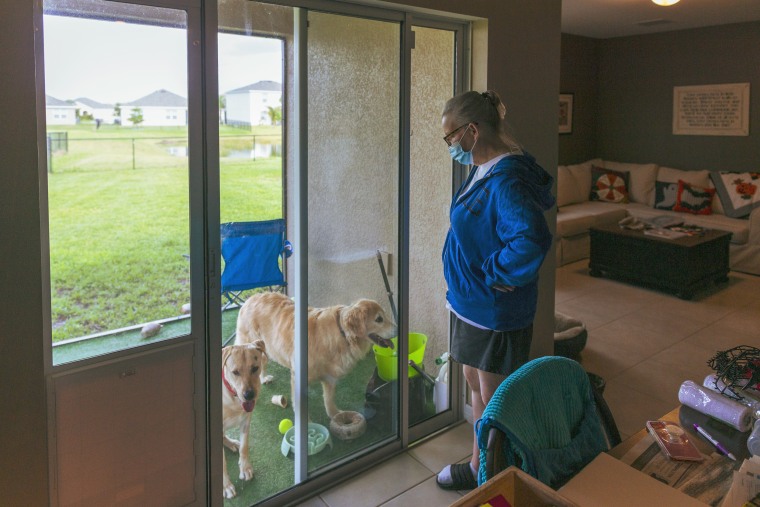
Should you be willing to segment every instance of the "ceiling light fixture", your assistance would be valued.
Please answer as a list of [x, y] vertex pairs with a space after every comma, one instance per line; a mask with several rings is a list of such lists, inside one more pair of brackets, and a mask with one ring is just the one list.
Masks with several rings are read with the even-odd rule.
[[652, 0], [652, 2], [658, 5], [663, 6], [668, 6], [673, 5], [679, 2], [681, 0]]

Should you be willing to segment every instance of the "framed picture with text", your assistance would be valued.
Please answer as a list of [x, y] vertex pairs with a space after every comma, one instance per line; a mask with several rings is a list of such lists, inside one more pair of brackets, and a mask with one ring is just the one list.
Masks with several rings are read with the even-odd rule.
[[559, 94], [559, 133], [561, 134], [572, 133], [573, 109], [573, 94]]

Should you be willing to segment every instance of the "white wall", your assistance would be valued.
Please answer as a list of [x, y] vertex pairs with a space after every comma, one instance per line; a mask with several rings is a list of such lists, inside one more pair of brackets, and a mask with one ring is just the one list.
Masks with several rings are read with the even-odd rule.
[[48, 125], [76, 125], [76, 113], [74, 108], [46, 107], [46, 121]]
[[272, 124], [268, 111], [269, 107], [277, 108], [282, 106], [280, 100], [283, 92], [278, 91], [268, 91], [250, 90], [245, 93], [240, 92], [226, 95], [226, 107], [227, 121], [231, 123], [240, 123], [248, 125], [270, 125]]
[[226, 117], [227, 123], [236, 124], [242, 124], [251, 125], [251, 115], [250, 96], [246, 93], [236, 93], [226, 95]]
[[[162, 107], [140, 107], [144, 121], [138, 126], [187, 126], [187, 108], [173, 107], [168, 108]], [[133, 124], [129, 119], [133, 112], [134, 106], [122, 106], [121, 111], [121, 125], [126, 126], [132, 126]]]
[[252, 90], [250, 93], [250, 99], [251, 111], [250, 115], [253, 120], [253, 124], [260, 125], [271, 125], [272, 123], [269, 114], [269, 107], [277, 108], [281, 106], [280, 98], [281, 100], [282, 93], [278, 91], [264, 91]]

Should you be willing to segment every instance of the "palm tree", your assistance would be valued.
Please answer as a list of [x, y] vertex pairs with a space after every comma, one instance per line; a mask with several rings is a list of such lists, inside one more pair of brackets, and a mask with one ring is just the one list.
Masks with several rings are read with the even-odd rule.
[[269, 117], [272, 125], [280, 125], [282, 118], [282, 107], [280, 106], [275, 107], [269, 106], [267, 108]]

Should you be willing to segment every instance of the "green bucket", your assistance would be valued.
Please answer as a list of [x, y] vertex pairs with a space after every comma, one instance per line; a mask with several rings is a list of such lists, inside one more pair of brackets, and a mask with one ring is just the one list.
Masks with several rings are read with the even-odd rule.
[[[374, 354], [379, 376], [386, 381], [396, 380], [398, 377], [398, 339], [396, 337], [391, 339], [394, 345], [394, 349], [373, 345]], [[421, 367], [424, 356], [425, 349], [428, 338], [426, 335], [419, 333], [409, 333], [409, 358]], [[415, 377], [419, 373], [413, 368], [408, 366], [408, 377]]]

